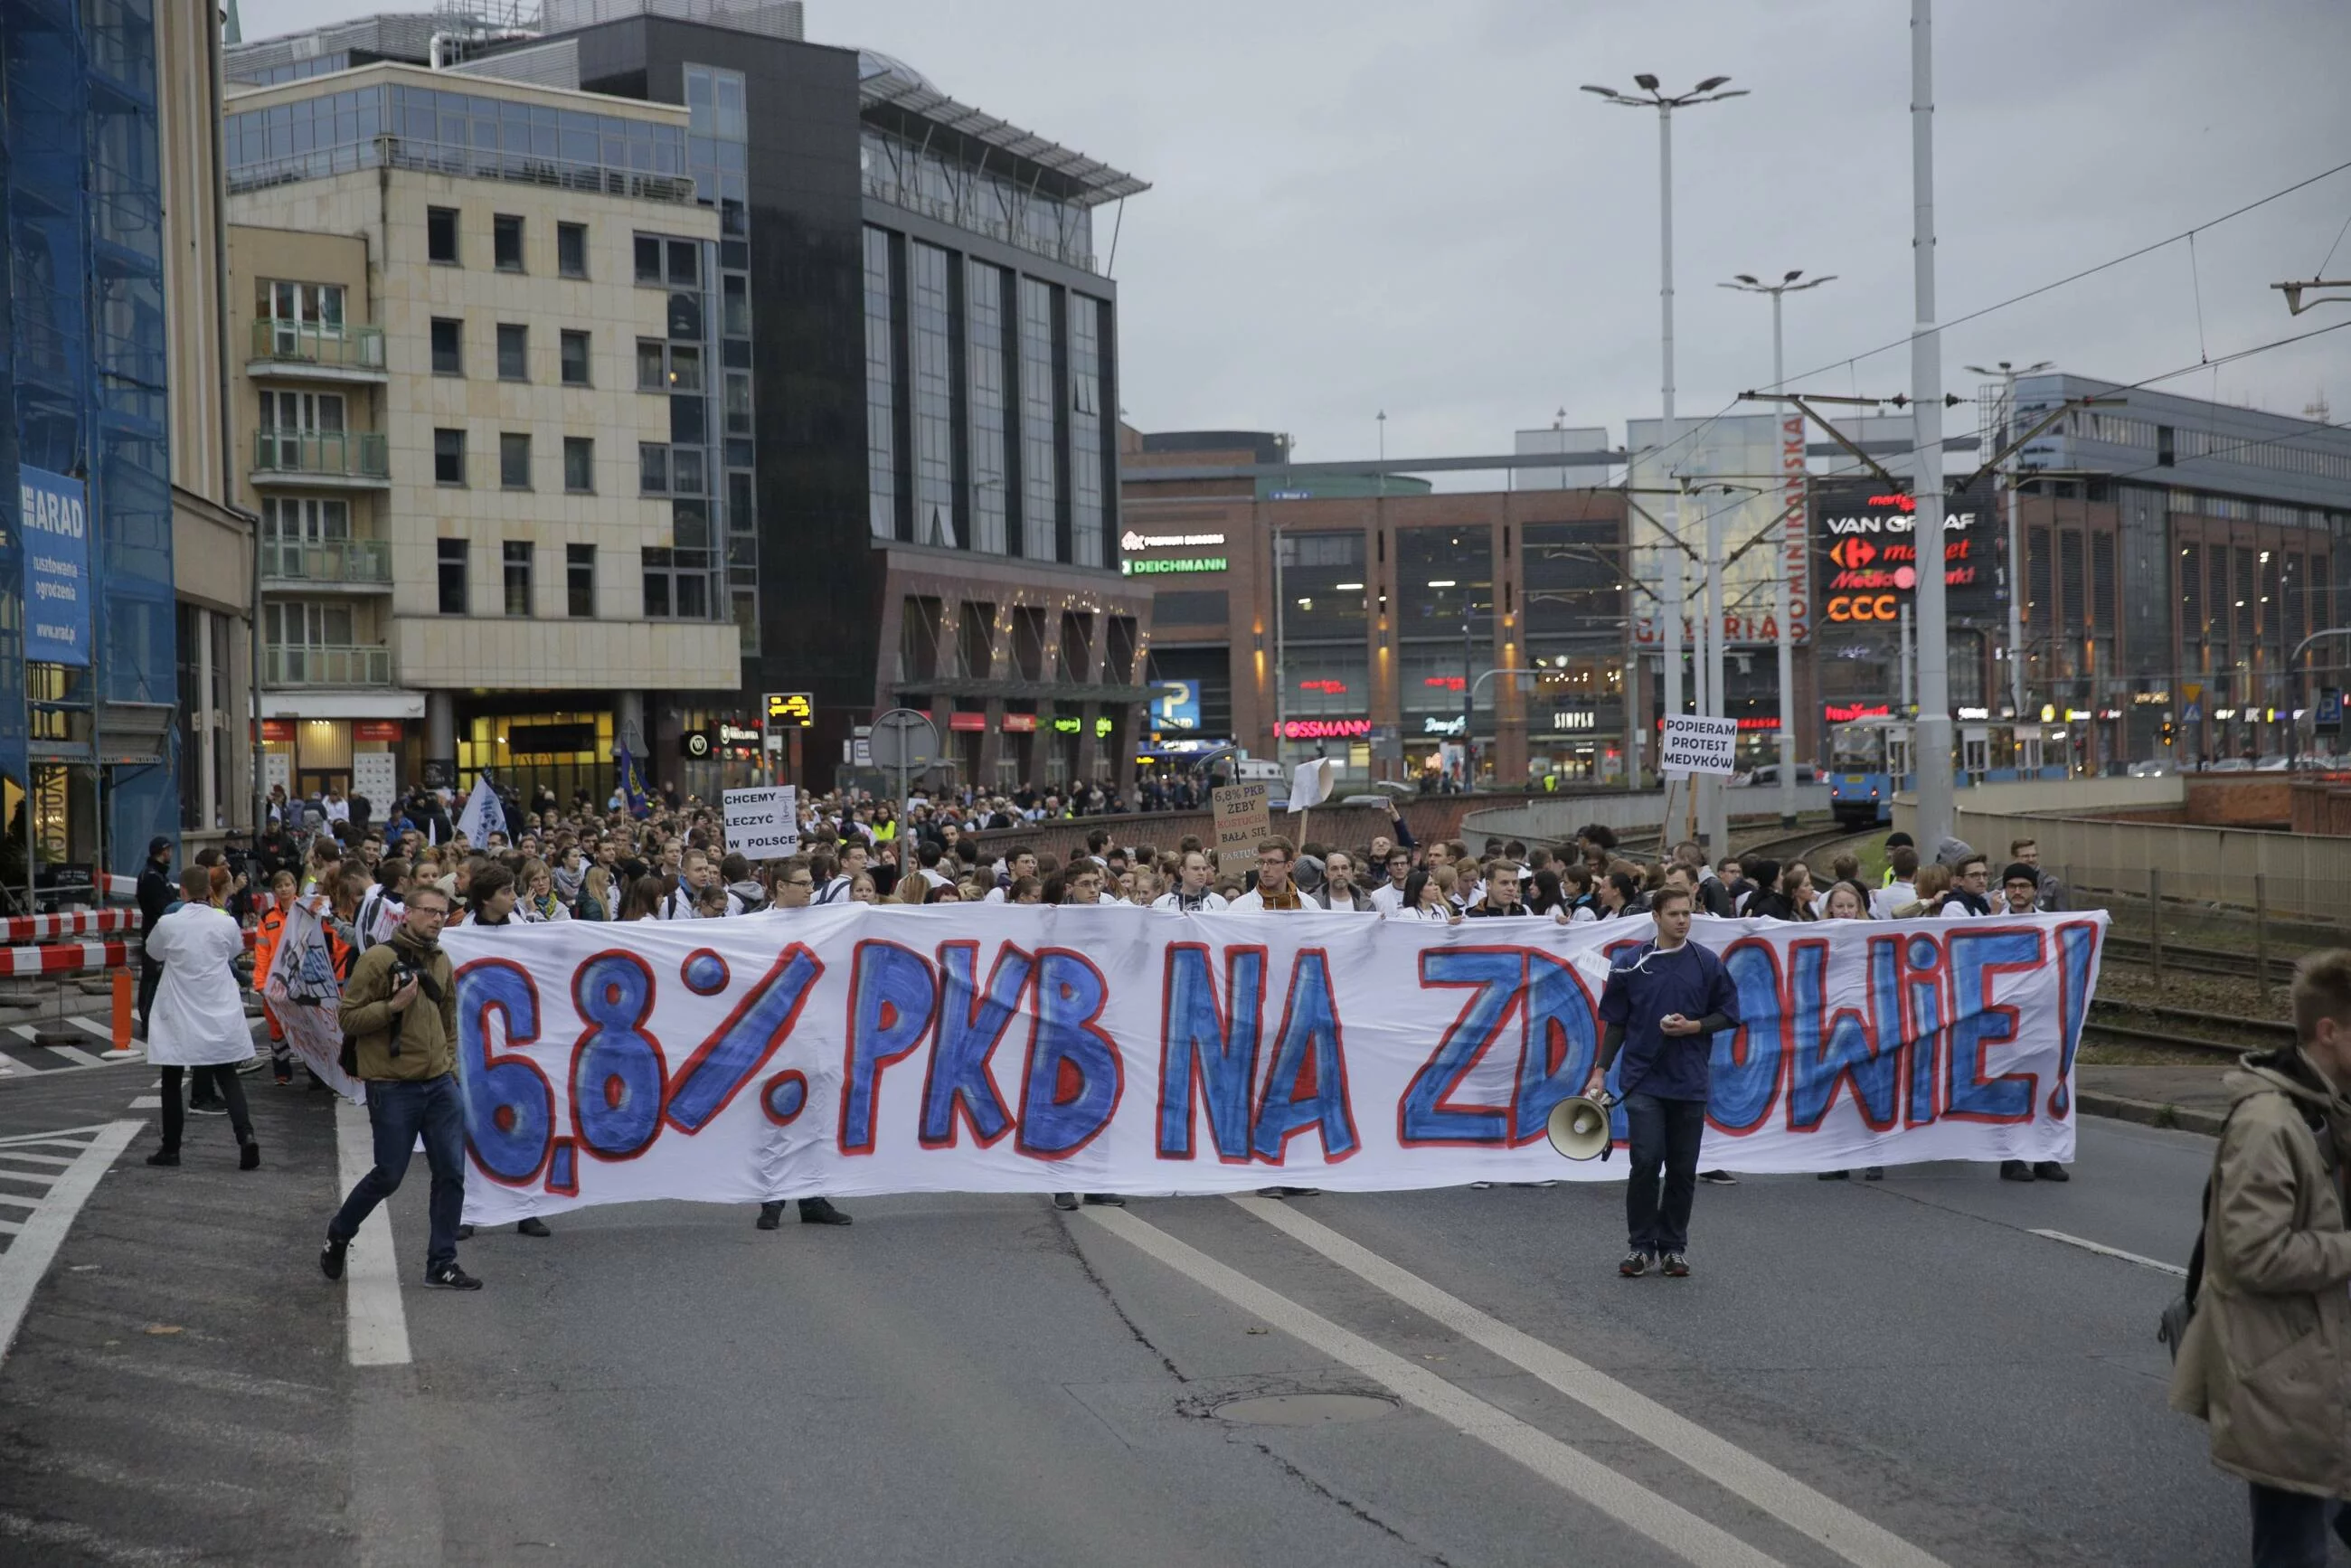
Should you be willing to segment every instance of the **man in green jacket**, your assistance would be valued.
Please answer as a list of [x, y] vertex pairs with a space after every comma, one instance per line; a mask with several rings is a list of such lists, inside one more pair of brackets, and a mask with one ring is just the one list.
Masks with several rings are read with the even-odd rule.
[[453, 969], [437, 939], [449, 910], [449, 897], [429, 882], [412, 893], [400, 929], [360, 956], [343, 989], [340, 1018], [343, 1031], [354, 1044], [358, 1078], [365, 1082], [375, 1164], [352, 1189], [329, 1227], [319, 1265], [329, 1280], [341, 1279], [348, 1246], [369, 1214], [400, 1186], [420, 1133], [423, 1139], [431, 1178], [425, 1285], [467, 1291], [480, 1289], [481, 1281], [457, 1267], [455, 1247], [464, 1194], [465, 1122], [462, 1092], [454, 1071], [457, 1016]]
[[2329, 1528], [2351, 1544], [2351, 1235], [2346, 1228], [2345, 1177], [2351, 1162], [2351, 951], [2331, 949], [2303, 959], [2292, 988], [2298, 1043], [2242, 1058], [2243, 1070], [2224, 1081], [2233, 1098], [2216, 1153], [2204, 1228], [2204, 1270], [2173, 1375], [2172, 1406], [2208, 1421], [2214, 1463], [2250, 1483], [2254, 1568], [2322, 1568]]

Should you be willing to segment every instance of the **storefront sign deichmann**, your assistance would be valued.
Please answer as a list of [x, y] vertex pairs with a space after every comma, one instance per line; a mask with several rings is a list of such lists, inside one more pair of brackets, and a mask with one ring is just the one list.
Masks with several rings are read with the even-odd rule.
[[1222, 571], [1228, 569], [1228, 557], [1177, 558], [1164, 559], [1136, 559], [1123, 558], [1119, 565], [1123, 575], [1153, 575]]

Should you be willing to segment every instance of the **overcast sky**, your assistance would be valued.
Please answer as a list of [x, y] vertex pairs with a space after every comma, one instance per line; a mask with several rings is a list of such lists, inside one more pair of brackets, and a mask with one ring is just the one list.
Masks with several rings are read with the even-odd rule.
[[[1639, 6], [1578, 0], [1207, 0], [1148, 5], [1085, 0], [808, 0], [810, 38], [897, 54], [956, 97], [1153, 182], [1127, 204], [1117, 244], [1125, 414], [1142, 429], [1247, 428], [1290, 431], [1306, 460], [1369, 456], [1384, 409], [1391, 455], [1508, 451], [1513, 429], [1553, 423], [1609, 427], [1658, 411], [1657, 117], [1577, 91], [1654, 71], [1670, 91], [1721, 73], [1753, 95], [1675, 116], [1679, 413], [1701, 417], [1770, 378], [1769, 302], [1714, 287], [1735, 273], [1834, 272], [1838, 281], [1788, 300], [1788, 368], [1811, 391], [1907, 392], [1907, 349], [1843, 361], [1907, 336], [1912, 318], [1909, 26], [1898, 0], [1696, 0]], [[1945, 0], [1937, 11], [1937, 140], [1939, 313], [1945, 320], [2209, 220], [2351, 158], [2351, 105], [2339, 78], [2351, 52], [2351, 8], [2333, 0]], [[1946, 389], [1973, 394], [1964, 364], [2051, 360], [2065, 370], [2128, 382], [2351, 317], [2351, 306], [2290, 317], [2270, 283], [2312, 277], [2351, 214], [2350, 171], [2198, 236], [2092, 278], [1945, 333]], [[2324, 394], [2351, 420], [2350, 330], [2162, 384], [2290, 413]], [[247, 39], [392, 7], [340, 0], [244, 0]], [[1107, 259], [1116, 208], [1102, 209], [1095, 240]], [[2350, 238], [2328, 275], [2351, 275]]]

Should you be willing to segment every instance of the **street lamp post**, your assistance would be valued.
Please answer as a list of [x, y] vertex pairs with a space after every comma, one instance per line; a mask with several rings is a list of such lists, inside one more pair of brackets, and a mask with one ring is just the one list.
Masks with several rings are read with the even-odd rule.
[[[1792, 634], [1791, 626], [1788, 575], [1784, 555], [1774, 575], [1774, 596], [1780, 728], [1779, 734], [1780, 812], [1783, 828], [1793, 828], [1797, 818], [1793, 724]], [[1769, 296], [1771, 304], [1773, 392], [1785, 392], [1782, 301], [1786, 293], [1813, 289], [1836, 278], [1834, 274], [1804, 279], [1802, 268], [1786, 272], [1780, 283], [1765, 285], [1752, 275], [1741, 274], [1717, 287]], [[1808, 538], [1808, 519], [1795, 519], [1798, 533]]]
[[[1639, 109], [1655, 108], [1659, 118], [1660, 174], [1662, 410], [1660, 452], [1670, 452], [1677, 438], [1675, 401], [1675, 382], [1672, 242], [1671, 122], [1672, 110], [1747, 95], [1745, 89], [1721, 90], [1730, 78], [1719, 75], [1703, 79], [1688, 91], [1672, 96], [1662, 93], [1656, 75], [1643, 72], [1635, 77], [1636, 91], [1628, 93], [1611, 87], [1586, 85], [1581, 89], [1617, 106]], [[1667, 569], [1677, 591], [1669, 596], [1667, 640], [1668, 712], [1677, 705], [1680, 629], [1681, 516], [1678, 496], [1669, 498], [1671, 511], [1669, 528], [1677, 547]], [[1719, 787], [1708, 779], [1699, 781], [1709, 790]], [[1715, 852], [1721, 853], [1727, 846], [1715, 845]]]
[[1943, 388], [1936, 302], [1931, 0], [1911, 0], [1914, 297], [1911, 391], [1915, 451], [1914, 514], [1918, 706], [1915, 720], [1916, 840], [1923, 845], [1938, 844], [1953, 831], [1954, 786], [1948, 653], [1946, 524], [1942, 444]]

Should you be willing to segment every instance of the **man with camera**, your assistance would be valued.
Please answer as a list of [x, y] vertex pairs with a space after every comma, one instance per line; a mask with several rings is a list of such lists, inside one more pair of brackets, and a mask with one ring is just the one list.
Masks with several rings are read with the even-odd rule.
[[462, 1093], [455, 1073], [456, 1009], [453, 969], [437, 942], [450, 903], [440, 888], [427, 883], [412, 893], [400, 930], [358, 957], [344, 988], [340, 1014], [347, 1071], [365, 1082], [375, 1164], [352, 1189], [329, 1226], [319, 1266], [329, 1280], [342, 1278], [348, 1247], [367, 1216], [400, 1186], [421, 1133], [432, 1179], [424, 1283], [430, 1288], [477, 1291], [482, 1282], [457, 1267], [455, 1249], [464, 1194], [465, 1122]]

